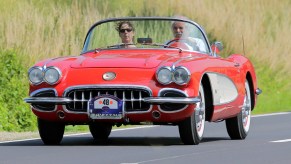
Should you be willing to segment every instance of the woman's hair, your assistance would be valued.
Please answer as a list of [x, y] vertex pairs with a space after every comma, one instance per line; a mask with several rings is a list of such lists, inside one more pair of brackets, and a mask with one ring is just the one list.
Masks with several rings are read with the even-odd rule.
[[131, 27], [134, 32], [135, 30], [135, 29], [132, 23], [128, 21], [120, 21], [122, 22], [118, 22], [115, 29], [119, 32], [120, 29], [123, 24], [127, 24], [130, 28]]

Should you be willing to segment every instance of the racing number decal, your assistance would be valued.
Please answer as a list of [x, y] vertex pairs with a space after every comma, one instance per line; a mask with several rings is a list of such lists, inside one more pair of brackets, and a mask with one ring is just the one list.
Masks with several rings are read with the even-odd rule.
[[[104, 99], [103, 101], [103, 105], [109, 105], [109, 100], [110, 99]], [[111, 102], [110, 102], [111, 105], [113, 103]]]

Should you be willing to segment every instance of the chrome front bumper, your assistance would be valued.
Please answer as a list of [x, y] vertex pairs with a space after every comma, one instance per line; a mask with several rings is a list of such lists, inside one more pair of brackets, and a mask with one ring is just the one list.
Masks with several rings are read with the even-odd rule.
[[[202, 100], [198, 97], [192, 97], [194, 98], [188, 97], [149, 97], [141, 99], [141, 101], [151, 104], [164, 104], [169, 103], [186, 104], [193, 104], [198, 103]], [[37, 104], [60, 104], [58, 105], [67, 104], [73, 102], [74, 102], [74, 100], [70, 98], [45, 97], [29, 97], [24, 99], [24, 100], [26, 103]]]

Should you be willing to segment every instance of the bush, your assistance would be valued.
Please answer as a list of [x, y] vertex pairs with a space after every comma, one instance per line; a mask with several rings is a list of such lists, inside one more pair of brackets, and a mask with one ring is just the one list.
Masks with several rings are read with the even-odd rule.
[[21, 57], [19, 58], [20, 55], [17, 56], [15, 52], [10, 50], [6, 50], [4, 51], [0, 51], [0, 91], [1, 89], [0, 96], [0, 131], [31, 131], [36, 129], [36, 118], [30, 109], [29, 105], [24, 102], [23, 99], [28, 96], [28, 89], [29, 89], [27, 77], [27, 69], [23, 66]]

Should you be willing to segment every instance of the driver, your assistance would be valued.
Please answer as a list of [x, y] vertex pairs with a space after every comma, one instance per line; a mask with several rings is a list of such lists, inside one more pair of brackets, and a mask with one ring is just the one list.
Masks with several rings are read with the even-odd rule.
[[[188, 31], [186, 22], [178, 21], [174, 21], [176, 22], [173, 22], [171, 27], [174, 37], [175, 38], [167, 43], [167, 44], [171, 45], [172, 44], [175, 42], [180, 42], [178, 41], [185, 43], [183, 44], [187, 46], [187, 49], [191, 50], [195, 50], [199, 51], [206, 52], [206, 49], [204, 44], [203, 41], [197, 38], [190, 37], [189, 34], [189, 29]], [[184, 17], [183, 17], [184, 19], [186, 18]]]
[[127, 48], [134, 48], [136, 47], [133, 42], [135, 33], [134, 32], [135, 30], [132, 23], [128, 21], [123, 21], [118, 23], [116, 29], [118, 32], [122, 42], [122, 43], [126, 44], [122, 47]]

